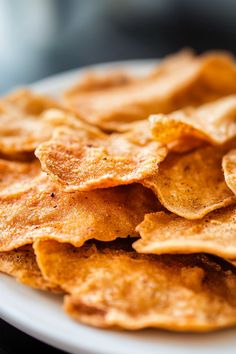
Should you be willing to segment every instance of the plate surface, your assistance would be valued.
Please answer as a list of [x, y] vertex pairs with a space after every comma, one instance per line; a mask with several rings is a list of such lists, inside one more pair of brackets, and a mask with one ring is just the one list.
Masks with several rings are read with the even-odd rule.
[[[1, 275], [0, 280], [0, 316], [5, 320], [16, 327], [38, 339], [51, 345], [68, 352], [82, 354], [88, 353], [101, 354], [155, 354], [159, 353], [164, 354], [222, 354], [231, 354], [235, 351], [236, 343], [236, 330], [234, 329], [207, 334], [186, 334], [170, 333], [165, 331], [153, 330], [147, 330], [135, 332], [116, 331], [95, 329], [78, 323], [69, 318], [64, 312], [62, 308], [62, 297], [31, 289], [18, 283], [13, 279], [5, 275]], [[78, 79], [84, 69], [82, 69], [60, 74], [31, 85], [32, 89], [37, 92], [57, 96], [62, 91]], [[155, 62], [151, 60], [139, 61], [134, 61], [105, 64], [99, 65], [91, 68], [98, 70], [106, 70], [123, 67], [130, 71], [141, 75], [149, 71]]]

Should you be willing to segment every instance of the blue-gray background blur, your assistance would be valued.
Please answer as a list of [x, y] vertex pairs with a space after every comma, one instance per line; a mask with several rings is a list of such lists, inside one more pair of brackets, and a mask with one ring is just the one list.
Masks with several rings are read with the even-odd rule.
[[58, 72], [98, 62], [138, 58], [153, 58], [162, 56], [186, 46], [191, 46], [198, 52], [213, 48], [227, 49], [236, 52], [236, 0], [0, 0], [0, 92], [6, 91], [17, 85], [28, 83]]

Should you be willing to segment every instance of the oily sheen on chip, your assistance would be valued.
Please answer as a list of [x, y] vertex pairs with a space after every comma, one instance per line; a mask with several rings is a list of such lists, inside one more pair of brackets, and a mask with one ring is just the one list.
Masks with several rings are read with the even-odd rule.
[[59, 286], [55, 285], [43, 277], [38, 266], [32, 246], [26, 246], [21, 248], [7, 252], [0, 252], [0, 271], [13, 277], [18, 281], [28, 286], [38, 289], [47, 291], [58, 292], [62, 292]]
[[134, 330], [151, 327], [177, 331], [210, 331], [236, 325], [236, 161], [235, 126], [236, 106], [236, 70], [235, 59], [227, 53], [213, 52], [198, 56], [189, 51], [183, 51], [166, 59], [148, 73], [138, 76], [128, 70], [102, 70], [85, 73], [82, 79], [56, 100], [25, 90], [18, 91], [0, 99], [0, 272], [7, 274], [26, 285], [46, 291], [63, 293], [65, 310], [69, 316], [83, 323], [98, 327]]
[[[18, 181], [14, 185], [10, 180], [10, 187], [6, 187], [6, 183], [3, 179], [3, 186], [5, 183], [5, 188], [0, 194], [0, 230], [1, 234], [0, 243], [0, 252], [7, 251], [32, 243], [35, 238], [48, 239], [54, 239], [63, 242], [70, 242], [79, 248], [85, 241], [91, 238], [99, 239], [105, 241], [111, 241], [118, 237], [136, 236], [135, 228], [143, 219], [146, 213], [158, 210], [158, 203], [152, 192], [138, 184], [133, 184], [129, 186], [123, 186], [103, 190], [101, 189], [88, 192], [79, 192], [67, 193], [58, 185], [51, 182], [46, 175], [41, 172], [38, 164], [38, 174], [27, 179], [28, 170], [19, 162], [11, 162], [5, 161], [5, 167], [9, 164], [13, 169], [13, 163], [18, 174]], [[35, 167], [34, 161], [31, 165], [32, 172]], [[7, 173], [4, 179], [8, 179]]]
[[208, 146], [183, 154], [171, 154], [160, 164], [155, 177], [143, 181], [144, 185], [150, 188], [154, 191], [165, 208], [174, 213], [187, 219], [201, 219], [205, 215], [212, 211], [234, 203], [236, 198], [226, 184], [221, 165], [223, 157], [228, 148], [227, 146], [223, 147], [214, 147]]
[[236, 205], [213, 211], [199, 220], [188, 220], [171, 213], [167, 213], [162, 211], [155, 213], [145, 215], [145, 220], [135, 229], [141, 234], [141, 239], [135, 242], [133, 246], [137, 252], [143, 253], [164, 254], [174, 254], [179, 253], [186, 254], [195, 253], [199, 252], [210, 253], [226, 259], [236, 260]]
[[79, 248], [66, 244], [61, 244], [54, 241], [38, 242], [34, 244], [37, 260], [42, 273], [47, 280], [59, 285], [69, 294], [65, 298], [65, 310], [76, 319], [87, 324], [100, 327], [119, 327], [132, 330], [148, 327], [163, 328], [176, 331], [208, 331], [229, 326], [236, 323], [236, 275], [231, 268], [225, 270], [217, 263], [205, 256], [159, 256], [143, 255], [118, 249], [107, 244], [97, 245], [92, 243]]
[[218, 100], [211, 103], [205, 104], [197, 108], [188, 108], [165, 115], [162, 114], [150, 116], [151, 131], [154, 138], [158, 141], [167, 144], [179, 139], [183, 139], [187, 137], [198, 138], [216, 145], [220, 145], [226, 143], [236, 136], [236, 96], [232, 95]]
[[138, 182], [153, 175], [157, 169], [159, 164], [165, 157], [167, 153], [167, 148], [161, 144], [152, 140], [150, 137], [140, 137], [132, 132], [121, 134], [104, 135], [104, 137], [96, 136], [88, 137], [86, 131], [77, 133], [71, 130], [58, 129], [51, 140], [40, 145], [36, 151], [36, 155], [40, 160], [43, 170], [48, 173], [51, 179], [59, 182], [64, 185], [67, 191], [87, 191], [98, 188], [105, 188]]
[[104, 88], [97, 90], [85, 92], [73, 88], [65, 93], [65, 103], [70, 109], [74, 109], [80, 118], [105, 130], [119, 131], [119, 125], [137, 120], [144, 119], [151, 114], [160, 113], [168, 113], [172, 111], [188, 105], [196, 105], [216, 99], [223, 96], [236, 93], [236, 75], [235, 62], [232, 57], [224, 53], [208, 53], [199, 57], [188, 51], [184, 51], [161, 63], [160, 68], [156, 70], [156, 74], [151, 75], [130, 83], [123, 86]]
[[53, 129], [49, 124], [41, 119], [41, 114], [46, 110], [50, 108], [59, 108], [59, 103], [47, 97], [36, 95], [27, 90], [20, 90], [0, 99], [0, 153], [4, 156], [15, 158], [26, 158], [26, 154], [33, 153], [38, 144], [49, 139], [51, 136]]

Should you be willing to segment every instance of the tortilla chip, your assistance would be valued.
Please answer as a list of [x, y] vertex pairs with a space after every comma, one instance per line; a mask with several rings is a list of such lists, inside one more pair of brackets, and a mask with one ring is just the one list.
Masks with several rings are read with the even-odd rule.
[[188, 137], [195, 137], [217, 145], [223, 144], [230, 140], [236, 136], [236, 96], [229, 96], [204, 105], [203, 105], [195, 109], [193, 108], [188, 108], [184, 110], [174, 112], [168, 115], [158, 114], [160, 115], [154, 115], [150, 117], [151, 130], [153, 137], [158, 141], [167, 144], [179, 139], [182, 139]]
[[227, 184], [227, 186], [231, 189], [234, 194], [236, 194], [236, 149], [234, 149], [227, 153], [223, 158], [222, 165], [224, 173], [225, 180]]
[[[75, 110], [80, 118], [103, 129], [112, 131], [117, 130], [118, 123], [122, 124], [146, 118], [151, 114], [158, 113], [168, 113], [188, 105], [196, 105], [216, 99], [223, 96], [236, 93], [236, 69], [234, 61], [230, 56], [222, 53], [212, 53], [196, 57], [187, 51], [176, 55], [172, 60], [172, 64], [163, 62], [156, 75], [151, 75], [122, 86], [109, 87], [98, 90], [83, 92], [73, 89], [65, 93], [65, 104], [71, 109]], [[173, 64], [174, 60], [176, 60], [175, 66]]]
[[87, 191], [98, 188], [105, 188], [134, 183], [151, 176], [156, 172], [158, 163], [164, 159], [167, 153], [167, 149], [163, 145], [152, 140], [149, 132], [137, 136], [136, 132], [129, 132], [125, 134], [120, 134], [104, 135], [103, 137], [89, 134], [85, 130], [76, 132], [59, 128], [50, 141], [40, 145], [37, 149], [35, 153], [40, 160], [42, 165], [42, 169], [54, 180], [61, 183], [67, 191]]
[[[0, 194], [0, 252], [9, 251], [24, 245], [32, 243], [35, 238], [50, 239], [54, 239], [63, 242], [70, 242], [76, 246], [80, 246], [87, 240], [91, 238], [96, 238], [100, 240], [107, 241], [113, 240], [118, 237], [136, 236], [135, 228], [143, 219], [145, 214], [154, 211], [158, 210], [157, 200], [151, 191], [138, 184], [102, 190], [102, 189], [84, 193], [80, 192], [66, 193], [56, 184], [52, 184], [46, 175], [38, 171], [38, 175], [32, 176], [31, 181], [28, 175], [28, 169], [25, 169], [25, 164], [20, 171], [20, 163], [15, 163], [16, 172], [18, 170], [19, 181], [15, 183], [11, 182], [8, 189], [6, 185], [7, 177], [4, 177], [5, 188]], [[13, 169], [13, 162], [4, 162], [10, 164]], [[35, 168], [33, 163], [31, 169]], [[11, 175], [11, 170], [9, 167], [9, 172]]]
[[52, 128], [40, 119], [40, 116], [45, 109], [60, 107], [58, 103], [46, 97], [36, 95], [27, 90], [20, 90], [0, 99], [0, 153], [4, 156], [22, 157], [26, 154], [34, 151], [38, 144], [49, 139], [52, 133]]
[[218, 209], [235, 203], [235, 197], [226, 184], [224, 178], [221, 166], [222, 158], [226, 152], [228, 147], [211, 147], [207, 146], [182, 155], [170, 154], [160, 165], [155, 177], [142, 182], [145, 186], [151, 188], [158, 197], [163, 206], [172, 212], [187, 219], [200, 219], [213, 210]]
[[235, 270], [231, 265], [226, 269], [208, 257], [203, 255], [173, 256], [159, 256], [143, 255], [102, 244], [87, 244], [78, 249], [66, 244], [51, 241], [46, 242], [36, 242], [34, 246], [38, 264], [45, 278], [61, 286], [69, 294], [65, 299], [65, 309], [71, 316], [80, 321], [87, 324], [100, 327], [118, 327], [135, 330], [148, 327], [155, 327], [178, 331], [207, 331], [230, 326], [236, 323], [236, 279]]
[[213, 211], [200, 220], [187, 220], [176, 215], [163, 212], [159, 212], [146, 215], [144, 221], [135, 229], [141, 234], [141, 239], [134, 243], [133, 246], [136, 251], [142, 253], [147, 253], [160, 254], [169, 253], [173, 254], [178, 253], [184, 254], [205, 252], [227, 259], [236, 260], [236, 205]]
[[5, 273], [15, 278], [20, 282], [28, 286], [42, 290], [45, 290], [55, 292], [62, 292], [61, 288], [57, 285], [55, 285], [49, 281], [44, 279], [37, 264], [34, 252], [32, 247], [24, 247], [13, 251], [0, 253], [0, 272]]

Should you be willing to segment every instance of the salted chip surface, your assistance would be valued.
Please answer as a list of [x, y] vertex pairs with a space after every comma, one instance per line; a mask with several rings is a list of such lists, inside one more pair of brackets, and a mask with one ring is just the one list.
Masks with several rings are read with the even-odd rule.
[[10, 156], [22, 158], [28, 153], [33, 153], [38, 144], [49, 139], [52, 133], [52, 127], [41, 119], [41, 114], [46, 110], [50, 108], [55, 108], [60, 107], [58, 103], [47, 97], [36, 95], [27, 90], [20, 90], [0, 99], [0, 153], [4, 156]]
[[84, 91], [72, 89], [65, 93], [65, 102], [68, 107], [74, 109], [80, 118], [106, 130], [119, 130], [118, 122], [122, 124], [146, 118], [151, 114], [158, 113], [168, 113], [188, 105], [196, 105], [216, 99], [222, 96], [236, 93], [236, 69], [234, 60], [229, 56], [223, 53], [210, 53], [197, 57], [189, 52], [182, 52], [161, 63], [155, 75], [151, 75], [122, 86], [115, 86], [92, 91]]
[[161, 114], [157, 115], [153, 115], [149, 118], [150, 120], [151, 131], [153, 136], [156, 140], [167, 144], [179, 139], [182, 139], [186, 137], [195, 137], [217, 145], [223, 144], [235, 137], [236, 133], [236, 95], [225, 97], [211, 103], [205, 104], [197, 108], [188, 108], [165, 115]]
[[136, 131], [131, 131], [124, 134], [115, 134], [100, 136], [87, 134], [86, 130], [78, 132], [58, 128], [55, 132], [53, 138], [49, 141], [42, 144], [38, 147], [35, 153], [42, 165], [42, 169], [49, 175], [51, 179], [61, 183], [65, 187], [67, 191], [87, 191], [98, 188], [105, 188], [134, 183], [151, 176], [156, 172], [158, 165], [165, 157], [167, 153], [167, 148], [163, 145], [152, 140], [149, 132], [137, 136]]
[[4, 252], [0, 253], [0, 272], [5, 273], [13, 277], [18, 281], [28, 286], [42, 290], [46, 290], [54, 292], [60, 292], [63, 290], [57, 285], [55, 285], [48, 280], [44, 279], [38, 266], [36, 260], [34, 252], [31, 246], [27, 246], [8, 252]]
[[232, 191], [235, 195], [236, 193], [236, 149], [234, 149], [230, 151], [223, 157], [222, 165], [224, 173], [225, 180], [228, 186]]
[[171, 213], [167, 213], [162, 211], [156, 213], [145, 215], [144, 221], [135, 229], [141, 234], [141, 239], [135, 242], [133, 246], [137, 252], [159, 254], [169, 253], [173, 254], [178, 253], [186, 254], [203, 252], [212, 254], [227, 259], [236, 260], [236, 205], [228, 207], [213, 211], [200, 220], [188, 220]]
[[[16, 170], [19, 170], [19, 182], [12, 185], [0, 193], [0, 252], [11, 250], [24, 245], [32, 243], [35, 238], [54, 239], [63, 242], [70, 242], [76, 246], [80, 246], [87, 240], [91, 238], [96, 238], [105, 241], [113, 240], [118, 237], [136, 236], [135, 228], [143, 219], [145, 214], [153, 211], [158, 210], [157, 200], [151, 191], [138, 184], [133, 184], [129, 186], [123, 186], [115, 188], [95, 190], [90, 192], [76, 192], [70, 193], [66, 192], [57, 184], [53, 184], [46, 175], [40, 172], [30, 180], [28, 176], [28, 170], [23, 167], [21, 172], [23, 176], [20, 176], [20, 172], [19, 163], [15, 162]], [[23, 178], [26, 172], [28, 181]]]
[[30, 163], [7, 161], [9, 160], [0, 159], [0, 197], [10, 195], [11, 197], [31, 188], [32, 183], [35, 184], [34, 179], [41, 173], [41, 169], [39, 161], [35, 161]]
[[212, 211], [234, 203], [236, 198], [226, 184], [221, 165], [223, 157], [227, 150], [227, 146], [221, 147], [215, 147], [207, 146], [202, 148], [195, 150], [185, 154], [170, 154], [159, 166], [158, 171], [155, 177], [148, 180], [144, 180], [143, 184], [153, 190], [157, 195], [161, 203], [170, 211], [187, 219], [200, 219], [205, 215]]
[[65, 298], [65, 310], [74, 318], [87, 324], [100, 327], [119, 327], [134, 330], [149, 327], [155, 327], [178, 331], [207, 331], [230, 326], [236, 323], [236, 280], [235, 269], [231, 266], [225, 269], [209, 257], [201, 255], [174, 256], [169, 255], [161, 256], [143, 255], [102, 244], [98, 245], [91, 243], [79, 248], [51, 241], [41, 241], [34, 244], [38, 264], [45, 278], [61, 286], [69, 294]]

